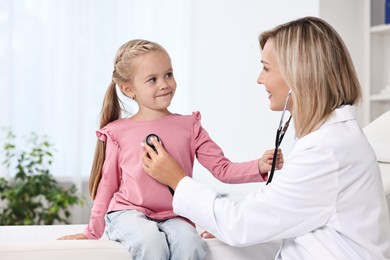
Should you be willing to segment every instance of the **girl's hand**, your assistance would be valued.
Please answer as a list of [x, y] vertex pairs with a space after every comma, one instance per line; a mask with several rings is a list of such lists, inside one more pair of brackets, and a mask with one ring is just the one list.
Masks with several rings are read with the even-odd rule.
[[169, 186], [175, 190], [177, 185], [181, 179], [187, 176], [182, 168], [173, 157], [170, 156], [163, 147], [155, 138], [151, 142], [157, 150], [157, 153], [150, 147], [146, 144], [142, 143], [145, 151], [142, 157], [143, 168], [151, 177], [155, 179], [161, 183]]
[[[266, 173], [270, 171], [272, 167], [272, 163], [274, 151], [274, 149], [270, 150], [267, 150], [259, 160], [258, 162], [260, 173]], [[279, 147], [277, 155], [277, 159], [275, 168], [276, 170], [280, 170], [283, 167], [284, 161], [283, 153]]]
[[215, 236], [207, 231], [203, 231], [201, 234], [201, 237], [204, 238], [208, 239], [209, 238], [215, 238]]
[[80, 233], [76, 234], [63, 236], [57, 239], [60, 240], [76, 240], [87, 239], [87, 238], [84, 234]]

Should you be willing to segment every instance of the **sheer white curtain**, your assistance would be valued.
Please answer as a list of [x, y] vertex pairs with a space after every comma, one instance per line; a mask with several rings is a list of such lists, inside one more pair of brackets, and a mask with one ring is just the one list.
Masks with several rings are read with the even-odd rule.
[[[190, 113], [190, 40], [189, 34], [191, 13], [190, 0], [55, 0], [0, 0], [0, 127], [9, 127], [19, 136], [35, 131], [39, 134], [46, 134], [55, 146], [56, 150], [53, 169], [53, 174], [60, 178], [70, 178], [76, 180], [88, 178], [96, 140], [95, 131], [98, 126], [98, 118], [104, 94], [111, 79], [114, 55], [119, 46], [130, 39], [141, 38], [157, 41], [167, 49], [171, 56], [178, 85], [178, 89], [172, 107], [173, 112]], [[0, 176], [6, 175], [6, 171], [0, 170]]]

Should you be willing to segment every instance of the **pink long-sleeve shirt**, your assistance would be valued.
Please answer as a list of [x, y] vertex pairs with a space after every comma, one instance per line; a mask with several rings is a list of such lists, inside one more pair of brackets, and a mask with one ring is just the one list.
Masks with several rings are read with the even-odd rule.
[[153, 179], [143, 170], [141, 158], [144, 151], [141, 143], [148, 134], [153, 133], [159, 136], [164, 147], [170, 155], [178, 161], [188, 176], [192, 176], [193, 171], [194, 157], [219, 180], [226, 183], [239, 183], [263, 181], [267, 178], [267, 174], [259, 174], [258, 160], [239, 163], [234, 163], [224, 156], [223, 151], [209, 136], [206, 130], [202, 128], [200, 120], [201, 116], [199, 112], [195, 112], [191, 115], [172, 114], [155, 120], [137, 121], [130, 118], [116, 120], [103, 128], [97, 131], [98, 138], [106, 143], [105, 160], [102, 171], [102, 175], [92, 209], [89, 223], [84, 230], [84, 235], [90, 239], [99, 239], [103, 234], [105, 226], [104, 216], [107, 212], [119, 210], [133, 209], [141, 212], [150, 218], [160, 220], [172, 218], [178, 216], [173, 213], [172, 202], [172, 196], [167, 187]]

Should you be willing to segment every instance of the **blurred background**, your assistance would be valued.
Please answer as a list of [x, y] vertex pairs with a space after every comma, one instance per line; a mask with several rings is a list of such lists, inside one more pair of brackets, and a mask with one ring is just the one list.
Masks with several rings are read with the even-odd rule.
[[[41, 135], [47, 135], [55, 148], [52, 174], [63, 184], [74, 183], [87, 200], [84, 206], [74, 208], [72, 223], [84, 223], [88, 221], [91, 202], [88, 195], [87, 184], [95, 146], [99, 115], [104, 94], [111, 80], [114, 56], [118, 47], [130, 39], [141, 38], [156, 41], [164, 46], [171, 56], [178, 87], [171, 108], [172, 112], [185, 114], [200, 110], [204, 127], [232, 161], [244, 161], [259, 158], [265, 150], [273, 148], [276, 128], [279, 122], [280, 112], [270, 112], [268, 97], [263, 86], [257, 84], [256, 80], [261, 69], [258, 35], [263, 31], [290, 20], [309, 15], [324, 18], [338, 30], [351, 52], [360, 78], [364, 82], [364, 62], [366, 7], [367, 1], [341, 0], [278, 0], [274, 1], [258, 0], [62, 0], [0, 0], [0, 127], [9, 128], [19, 137], [33, 131]], [[235, 199], [239, 199], [247, 193], [264, 185], [259, 183], [234, 185], [223, 184], [216, 180], [200, 165], [196, 164], [194, 178]], [[294, 136], [292, 126], [284, 139], [282, 148], [286, 157], [293, 146]], [[130, 115], [137, 108], [130, 99], [123, 98]], [[366, 123], [363, 104], [358, 111], [358, 118], [362, 125]], [[13, 175], [1, 165], [0, 176], [9, 178]]]

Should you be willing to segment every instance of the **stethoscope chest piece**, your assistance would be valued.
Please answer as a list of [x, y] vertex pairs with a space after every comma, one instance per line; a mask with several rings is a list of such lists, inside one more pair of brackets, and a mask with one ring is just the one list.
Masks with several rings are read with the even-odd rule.
[[153, 138], [154, 138], [159, 142], [161, 143], [161, 139], [156, 134], [150, 133], [152, 134], [147, 135], [144, 140], [145, 143], [149, 146], [155, 151], [157, 152], [156, 149], [152, 143]]
[[[154, 138], [159, 142], [161, 143], [161, 139], [156, 134], [150, 133], [152, 134], [147, 135], [144, 140], [145, 143], [149, 146], [157, 153], [157, 149], [155, 147], [152, 143], [153, 138]], [[169, 190], [173, 197], [174, 194], [174, 190], [171, 187], [167, 186]]]

